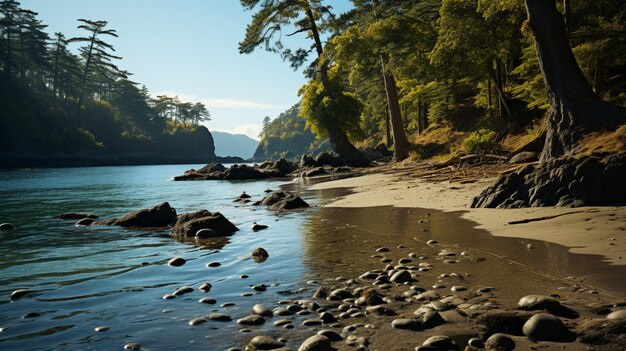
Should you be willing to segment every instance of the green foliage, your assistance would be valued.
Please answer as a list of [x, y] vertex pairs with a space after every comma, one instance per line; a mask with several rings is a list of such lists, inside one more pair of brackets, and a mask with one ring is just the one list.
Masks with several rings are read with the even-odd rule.
[[466, 153], [471, 154], [492, 152], [497, 150], [498, 146], [496, 142], [496, 132], [486, 129], [480, 129], [469, 134], [463, 142], [463, 146]]

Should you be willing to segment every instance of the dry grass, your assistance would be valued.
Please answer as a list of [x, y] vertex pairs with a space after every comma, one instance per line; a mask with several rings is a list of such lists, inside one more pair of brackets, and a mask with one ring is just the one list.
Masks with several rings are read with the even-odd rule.
[[581, 143], [581, 147], [580, 154], [584, 155], [588, 155], [596, 153], [612, 153], [626, 150], [626, 123], [614, 131], [610, 132], [599, 132], [591, 133], [584, 137]]
[[516, 150], [520, 148], [533, 140], [539, 136], [544, 129], [543, 122], [539, 121], [529, 126], [525, 131], [521, 133], [508, 135], [504, 137], [500, 144], [504, 150], [511, 152]]

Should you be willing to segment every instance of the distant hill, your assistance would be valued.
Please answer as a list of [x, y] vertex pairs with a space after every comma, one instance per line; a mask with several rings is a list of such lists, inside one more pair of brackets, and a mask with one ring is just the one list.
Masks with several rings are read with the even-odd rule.
[[246, 159], [251, 159], [259, 142], [245, 135], [241, 134], [232, 134], [224, 132], [214, 131], [210, 131], [213, 137], [215, 148], [215, 152], [217, 156], [237, 156]]

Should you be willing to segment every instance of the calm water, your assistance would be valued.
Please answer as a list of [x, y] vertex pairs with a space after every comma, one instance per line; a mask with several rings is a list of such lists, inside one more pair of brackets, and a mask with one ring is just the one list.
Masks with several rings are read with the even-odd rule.
[[[0, 233], [0, 350], [115, 350], [130, 342], [138, 342], [146, 350], [225, 350], [231, 347], [242, 347], [256, 333], [287, 337], [292, 348], [315, 330], [281, 330], [269, 322], [247, 334], [235, 323], [209, 322], [192, 328], [188, 320], [217, 311], [229, 314], [235, 320], [247, 315], [253, 303], [263, 303], [275, 308], [278, 300], [310, 297], [316, 287], [310, 280], [336, 284], [335, 276], [356, 277], [366, 269], [381, 268], [379, 259], [370, 257], [378, 246], [394, 247], [399, 244], [412, 251], [436, 258], [438, 252], [424, 243], [433, 237], [446, 245], [468, 247], [480, 260], [464, 260], [453, 268], [470, 273], [468, 283], [501, 286], [501, 297], [513, 302], [524, 293], [556, 292], [557, 287], [567, 283], [558, 278], [573, 274], [585, 276], [590, 282], [607, 282], [607, 287], [621, 295], [626, 292], [622, 267], [604, 265], [598, 257], [569, 254], [565, 248], [535, 241], [536, 250], [524, 250], [527, 241], [507, 238], [495, 238], [454, 214], [423, 210], [390, 208], [340, 209], [315, 207], [346, 191], [309, 192], [304, 183], [272, 181], [238, 182], [171, 182], [170, 178], [198, 165], [179, 165], [25, 170], [0, 172], [0, 222], [11, 222], [18, 227], [17, 231]], [[75, 227], [72, 222], [53, 218], [64, 212], [89, 212], [108, 218], [118, 217], [131, 211], [152, 206], [167, 200], [180, 213], [205, 209], [221, 212], [242, 230], [226, 240], [203, 246], [179, 242], [169, 237], [169, 231], [133, 231], [107, 226]], [[301, 213], [278, 215], [251, 205], [240, 206], [232, 201], [245, 190], [254, 200], [262, 198], [264, 189], [279, 187], [299, 192], [313, 207]], [[163, 300], [162, 296], [184, 285], [192, 285], [196, 291], [173, 300]], [[266, 262], [257, 265], [249, 257], [249, 251], [261, 246], [271, 254]], [[29, 288], [37, 293], [15, 302], [9, 302], [10, 292], [20, 288]], [[167, 267], [167, 261], [176, 255], [189, 260], [183, 267]], [[435, 264], [433, 282], [424, 277], [424, 285], [436, 283], [436, 276], [452, 268]], [[269, 229], [255, 233], [249, 229], [254, 221], [269, 225]], [[196, 290], [203, 281], [214, 285], [208, 295]], [[208, 296], [217, 298], [217, 305], [200, 304], [197, 299]], [[268, 284], [267, 292], [254, 292], [249, 285]], [[110, 326], [109, 332], [97, 333], [93, 328], [103, 325]], [[205, 268], [206, 262], [221, 261], [219, 268]], [[219, 307], [224, 302], [234, 302], [234, 307]], [[240, 296], [253, 291], [254, 296]]]

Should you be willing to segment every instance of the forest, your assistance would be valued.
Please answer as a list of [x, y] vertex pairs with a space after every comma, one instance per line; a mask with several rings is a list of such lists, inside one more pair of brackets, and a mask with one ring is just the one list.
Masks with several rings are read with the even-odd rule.
[[16, 0], [2, 0], [0, 4], [0, 152], [4, 158], [3, 167], [33, 164], [85, 164], [175, 162], [207, 162], [215, 157], [212, 138], [208, 130], [199, 124], [210, 119], [209, 111], [202, 103], [181, 101], [178, 97], [163, 96], [151, 97], [146, 87], [132, 80], [132, 74], [119, 68], [122, 57], [116, 56], [115, 48], [109, 41], [119, 35], [103, 20], [78, 19], [76, 23], [84, 36], [68, 38], [62, 33], [48, 34], [44, 23], [37, 18], [38, 13], [23, 8]]
[[[439, 155], [443, 157], [460, 152], [509, 152], [521, 149], [533, 141], [545, 137], [546, 125], [555, 102], [549, 99], [562, 92], [547, 90], [538, 55], [533, 24], [528, 19], [528, 11], [558, 10], [554, 22], [563, 21], [566, 38], [559, 38], [562, 44], [570, 44], [575, 61], [569, 59], [566, 47], [563, 60], [543, 65], [562, 74], [560, 85], [576, 84], [594, 101], [605, 101], [617, 107], [626, 105], [626, 2], [615, 0], [575, 0], [543, 1], [549, 7], [536, 10], [531, 6], [541, 1], [499, 0], [352, 0], [353, 8], [345, 13], [334, 13], [329, 1], [267, 1], [241, 0], [242, 5], [254, 14], [239, 48], [243, 54], [263, 49], [276, 53], [292, 67], [303, 68], [309, 81], [301, 90], [302, 106], [300, 113], [308, 128], [322, 138], [329, 138], [334, 150], [355, 164], [362, 162], [353, 146], [374, 146], [381, 142], [394, 149], [396, 159], [420, 159]], [[623, 119], [607, 129], [616, 132], [576, 148], [587, 152], [624, 150], [625, 128], [617, 128]], [[291, 35], [303, 35], [311, 45], [292, 49], [282, 42]], [[269, 142], [269, 129], [263, 132], [261, 144]], [[625, 116], [618, 108], [616, 115]]]

